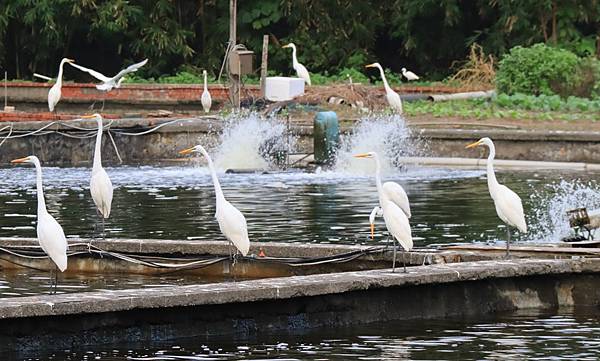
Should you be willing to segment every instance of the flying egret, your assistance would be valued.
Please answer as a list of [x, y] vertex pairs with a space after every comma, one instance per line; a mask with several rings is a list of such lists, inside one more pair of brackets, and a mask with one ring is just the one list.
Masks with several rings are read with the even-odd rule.
[[204, 84], [204, 88], [203, 92], [201, 96], [201, 102], [205, 113], [208, 113], [210, 110], [212, 102], [210, 92], [208, 91], [207, 80], [207, 71], [203, 69]]
[[400, 97], [389, 85], [385, 76], [383, 69], [379, 63], [373, 63], [365, 66], [367, 68], [371, 67], [375, 67], [379, 69], [384, 85], [386, 93], [386, 98], [388, 102], [390, 107], [398, 114], [402, 114], [403, 112], [402, 102]]
[[126, 68], [122, 70], [113, 77], [108, 77], [92, 69], [86, 68], [80, 65], [75, 64], [71, 64], [76, 68], [80, 70], [88, 73], [103, 83], [97, 84], [96, 87], [98, 90], [108, 92], [114, 88], [118, 88], [120, 87], [125, 75], [135, 72], [147, 63], [149, 59], [146, 59], [138, 63], [133, 64]]
[[243, 256], [247, 255], [249, 250], [250, 244], [247, 228], [246, 220], [243, 214], [229, 202], [225, 198], [220, 185], [212, 160], [207, 152], [200, 144], [196, 146], [180, 151], [179, 154], [187, 154], [199, 152], [206, 158], [211, 174], [215, 190], [216, 202], [216, 210], [215, 217], [218, 221], [219, 227], [224, 236], [240, 251]]
[[406, 67], [401, 69], [402, 73], [402, 74], [408, 81], [412, 81], [420, 79], [416, 74], [411, 71], [407, 71]]
[[60, 100], [61, 96], [63, 69], [65, 63], [70, 63], [71, 65], [75, 64], [73, 59], [63, 58], [60, 63], [59, 70], [56, 82], [50, 89], [48, 93], [48, 103], [49, 111], [52, 112], [54, 111], [55, 107]]
[[516, 227], [520, 232], [527, 233], [527, 226], [521, 199], [517, 194], [507, 187], [499, 183], [496, 178], [493, 166], [493, 162], [495, 155], [495, 146], [490, 138], [484, 137], [477, 141], [466, 146], [466, 148], [472, 148], [477, 146], [484, 145], [488, 147], [490, 152], [487, 162], [487, 179], [489, 192], [494, 202], [497, 214], [502, 221], [507, 224], [506, 258], [510, 256], [510, 227]]
[[102, 237], [104, 237], [105, 225], [105, 219], [109, 218], [111, 209], [113, 194], [113, 188], [112, 183], [108, 175], [102, 166], [101, 157], [101, 150], [103, 127], [103, 120], [101, 114], [95, 114], [81, 117], [84, 119], [96, 119], [98, 128], [97, 132], [92, 171], [90, 181], [90, 189], [93, 200], [97, 208], [98, 215], [101, 219], [102, 227]]
[[[409, 202], [405, 192], [399, 184], [392, 182], [387, 182], [382, 185], [380, 174], [381, 170], [380, 162], [376, 152], [370, 152], [354, 155], [357, 158], [373, 158], [376, 163], [375, 179], [379, 198], [379, 205], [381, 208], [386, 226], [389, 232], [394, 238], [403, 248], [403, 258], [404, 270], [406, 273], [406, 267], [404, 257], [404, 252], [410, 251], [413, 246], [410, 224], [408, 220], [411, 214]], [[393, 272], [395, 272], [396, 253], [397, 246], [394, 242]], [[371, 214], [377, 214], [375, 208]]]
[[[68, 246], [64, 232], [59, 223], [55, 220], [53, 216], [48, 213], [43, 192], [42, 177], [42, 171], [39, 159], [35, 156], [30, 156], [13, 160], [10, 162], [16, 164], [29, 163], [35, 165], [37, 176], [37, 198], [38, 202], [37, 213], [37, 234], [39, 243], [42, 249], [50, 258], [54, 263], [57, 269], [63, 272], [67, 269], [67, 252]], [[55, 292], [57, 282], [58, 274], [56, 271], [54, 280]]]
[[283, 48], [292, 48], [292, 53], [293, 67], [296, 72], [298, 77], [304, 79], [307, 85], [311, 87], [311, 82], [310, 75], [308, 71], [305, 66], [298, 62], [297, 57], [297, 52], [296, 47], [294, 43], [290, 43], [288, 44], [283, 46]]

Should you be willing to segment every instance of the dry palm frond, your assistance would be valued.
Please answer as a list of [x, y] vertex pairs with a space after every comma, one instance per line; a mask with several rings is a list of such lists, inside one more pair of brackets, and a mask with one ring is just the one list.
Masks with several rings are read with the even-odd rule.
[[457, 72], [450, 78], [450, 82], [455, 82], [470, 90], [477, 90], [494, 88], [495, 78], [495, 70], [494, 66], [495, 62], [493, 55], [486, 55], [480, 45], [475, 43], [471, 45], [469, 56], [466, 61], [459, 63], [456, 62], [451, 65], [458, 68]]

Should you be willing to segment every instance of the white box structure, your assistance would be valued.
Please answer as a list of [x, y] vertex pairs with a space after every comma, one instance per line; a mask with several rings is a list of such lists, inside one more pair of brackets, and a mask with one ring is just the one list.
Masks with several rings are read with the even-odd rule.
[[304, 80], [300, 78], [282, 77], [267, 77], [265, 84], [265, 97], [271, 101], [286, 101], [298, 96], [304, 94]]

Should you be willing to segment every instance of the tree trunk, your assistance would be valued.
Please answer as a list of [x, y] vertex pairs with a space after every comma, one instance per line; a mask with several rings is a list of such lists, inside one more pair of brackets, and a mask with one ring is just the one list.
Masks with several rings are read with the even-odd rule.
[[556, 1], [553, 1], [552, 6], [552, 41], [556, 46], [557, 42], [557, 6]]

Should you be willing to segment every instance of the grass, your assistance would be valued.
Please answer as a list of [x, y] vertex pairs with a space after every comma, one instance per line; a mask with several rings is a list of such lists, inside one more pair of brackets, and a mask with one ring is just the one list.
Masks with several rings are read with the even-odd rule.
[[571, 97], [564, 99], [557, 96], [533, 96], [518, 94], [510, 96], [502, 94], [494, 98], [452, 101], [446, 102], [432, 102], [428, 101], [406, 102], [404, 108], [405, 113], [410, 116], [425, 115], [431, 115], [435, 117], [455, 117], [481, 119], [504, 118], [542, 120], [562, 120], [566, 121], [581, 120], [600, 120], [600, 99], [590, 99]]

